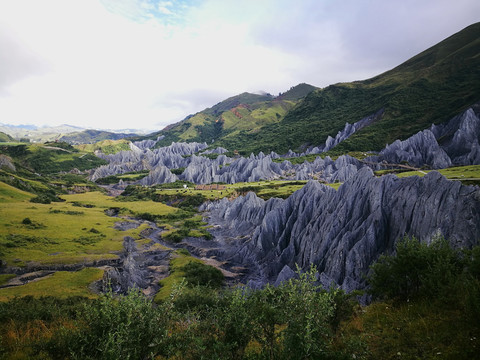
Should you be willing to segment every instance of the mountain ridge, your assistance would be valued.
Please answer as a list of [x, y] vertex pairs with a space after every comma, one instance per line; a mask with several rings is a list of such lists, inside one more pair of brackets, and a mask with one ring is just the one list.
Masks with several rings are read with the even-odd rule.
[[153, 139], [161, 135], [166, 137], [157, 145], [166, 147], [173, 142], [186, 141], [211, 143], [223, 139], [234, 139], [243, 131], [253, 132], [258, 131], [267, 124], [274, 124], [281, 120], [290, 109], [309, 93], [318, 88], [305, 83], [301, 83], [276, 96], [267, 93], [261, 94], [255, 94], [246, 92], [233, 96], [199, 112], [188, 116], [180, 122], [169, 125], [160, 131], [143, 138]]
[[[403, 140], [432, 125], [443, 123], [480, 100], [480, 45], [480, 40], [477, 35], [480, 31], [480, 23], [475, 23], [422, 52], [390, 70], [366, 80], [333, 84], [321, 89], [314, 89], [280, 115], [277, 121], [265, 122], [250, 128], [241, 128], [233, 134], [226, 132], [221, 120], [214, 123], [205, 121], [208, 109], [196, 114], [198, 122], [194, 124], [196, 133], [208, 132], [209, 136], [204, 137], [185, 135], [192, 127], [183, 129], [179, 126], [192, 119], [187, 117], [183, 122], [174, 124], [155, 134], [167, 136], [161, 146], [168, 145], [172, 141], [215, 141], [215, 145], [224, 147], [230, 150], [239, 150], [244, 154], [274, 151], [278, 153], [285, 153], [289, 150], [301, 151], [324, 143], [328, 136], [333, 137], [344, 128], [346, 123], [352, 124], [381, 111], [383, 115], [368, 126], [357, 132], [337, 146], [333, 153], [344, 153], [350, 151], [380, 150], [388, 143], [398, 139]], [[282, 100], [281, 95], [275, 99]], [[179, 130], [174, 134], [173, 128]], [[199, 120], [202, 113], [205, 117]]]

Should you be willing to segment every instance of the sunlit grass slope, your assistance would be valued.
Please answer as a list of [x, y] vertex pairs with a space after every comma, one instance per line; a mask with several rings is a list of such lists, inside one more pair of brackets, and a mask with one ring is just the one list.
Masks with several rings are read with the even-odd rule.
[[90, 284], [103, 278], [103, 270], [95, 268], [86, 268], [79, 271], [71, 272], [60, 271], [48, 276], [26, 284], [25, 285], [5, 288], [0, 289], [0, 301], [5, 301], [14, 297], [31, 296], [38, 297], [47, 296], [51, 296], [59, 298], [65, 298], [75, 296], [80, 296], [93, 298], [97, 296], [88, 289]]
[[24, 266], [28, 264], [66, 264], [87, 262], [96, 260], [113, 258], [117, 257], [116, 252], [121, 250], [124, 236], [130, 235], [138, 238], [138, 234], [135, 230], [121, 231], [114, 229], [114, 225], [120, 218], [108, 216], [104, 211], [109, 208], [120, 208], [121, 214], [128, 215], [146, 212], [157, 215], [166, 215], [177, 210], [161, 203], [151, 201], [119, 202], [98, 192], [62, 196], [67, 201], [48, 204], [32, 203], [28, 201], [30, 195], [0, 182], [0, 258], [10, 266]]

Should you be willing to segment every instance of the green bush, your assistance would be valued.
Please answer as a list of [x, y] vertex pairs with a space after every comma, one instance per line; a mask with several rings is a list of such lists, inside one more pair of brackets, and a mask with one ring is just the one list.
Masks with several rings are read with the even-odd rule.
[[37, 196], [33, 198], [30, 199], [30, 202], [36, 203], [49, 204], [52, 202], [64, 202], [65, 200], [57, 196], [57, 195], [54, 190], [51, 189], [45, 190], [42, 189], [40, 193], [40, 191], [36, 192]]
[[98, 301], [87, 303], [77, 316], [75, 329], [65, 329], [57, 334], [46, 347], [52, 358], [57, 359], [69, 358], [74, 359], [145, 359], [162, 352], [167, 339], [167, 321], [165, 313], [154, 308], [149, 300], [136, 290], [131, 290], [127, 295], [115, 297], [110, 293], [103, 295]]
[[183, 266], [182, 270], [185, 274], [185, 278], [189, 284], [200, 286], [206, 286], [214, 288], [219, 288], [223, 285], [224, 277], [221, 271], [215, 267], [196, 262], [190, 262]]
[[185, 169], [185, 167], [181, 167], [183, 168], [170, 169], [171, 173], [177, 175], [181, 175]]
[[451, 248], [447, 241], [443, 238], [436, 239], [429, 245], [414, 238], [405, 238], [398, 242], [395, 255], [382, 255], [376, 263], [371, 266], [371, 273], [367, 279], [370, 286], [369, 292], [376, 298], [397, 299], [405, 300], [420, 297], [448, 296], [453, 285], [462, 272], [465, 266], [464, 257], [461, 252]]

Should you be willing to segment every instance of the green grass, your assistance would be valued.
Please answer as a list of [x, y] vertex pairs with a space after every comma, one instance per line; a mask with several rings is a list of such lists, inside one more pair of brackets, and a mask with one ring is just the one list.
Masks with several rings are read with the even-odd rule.
[[32, 194], [9, 185], [2, 182], [0, 182], [0, 202], [4, 203], [19, 202], [26, 201], [30, 200], [33, 196]]
[[115, 207], [119, 207], [124, 209], [125, 214], [131, 213], [133, 214], [147, 212], [156, 215], [166, 215], [175, 212], [177, 210], [167, 205], [149, 200], [141, 201], [119, 201], [118, 198], [109, 197], [99, 192], [86, 192], [88, 193], [69, 195], [63, 195], [62, 198], [69, 202], [75, 202], [86, 205], [89, 204], [105, 209]]
[[24, 285], [0, 289], [0, 301], [7, 301], [12, 298], [26, 296], [33, 296], [37, 298], [44, 296], [51, 296], [63, 299], [75, 296], [81, 296], [95, 299], [96, 295], [91, 292], [87, 287], [93, 282], [99, 280], [103, 277], [103, 270], [95, 268], [86, 268], [76, 272], [67, 272], [61, 271], [57, 272], [52, 275], [39, 280], [30, 282]]
[[[53, 264], [79, 263], [87, 261], [116, 258], [117, 252], [121, 250], [124, 236], [139, 237], [139, 230], [120, 231], [113, 228], [115, 223], [121, 219], [105, 215], [105, 210], [114, 207], [118, 207], [122, 209], [120, 214], [130, 215], [142, 212], [149, 212], [156, 215], [165, 215], [174, 213], [178, 210], [164, 204], [151, 201], [119, 202], [99, 192], [93, 192], [64, 196], [66, 202], [46, 204], [35, 204], [28, 202], [29, 195], [0, 183], [0, 198], [9, 200], [0, 202], [0, 258], [11, 266], [24, 266], [28, 263]], [[25, 217], [29, 219], [33, 224], [24, 224]], [[77, 205], [89, 205], [84, 207]]]
[[167, 299], [171, 294], [175, 284], [179, 284], [184, 278], [186, 274], [181, 270], [185, 265], [191, 262], [197, 262], [201, 263], [201, 260], [194, 258], [188, 254], [188, 252], [184, 250], [177, 250], [170, 261], [170, 275], [160, 281], [161, 288], [155, 296], [154, 301], [156, 302], [160, 302]]
[[61, 172], [67, 172], [75, 168], [82, 170], [91, 169], [106, 164], [106, 161], [99, 158], [90, 153], [80, 152], [76, 149], [72, 147], [68, 148], [64, 148], [63, 143], [51, 143], [47, 144], [37, 144], [10, 146], [0, 146], [0, 152], [8, 155], [13, 158], [15, 164], [34, 171], [41, 174], [51, 174]]
[[114, 154], [121, 151], [126, 151], [130, 150], [130, 144], [129, 146], [130, 141], [123, 139], [119, 140], [105, 140], [97, 142], [93, 144], [89, 144], [75, 145], [74, 147], [84, 152], [92, 153], [95, 151], [99, 150], [106, 154]]
[[[302, 188], [308, 181], [280, 180], [272, 180], [270, 181], [262, 181], [247, 183], [246, 182], [231, 184], [225, 184], [225, 190], [196, 190], [190, 186], [188, 189], [163, 189], [155, 191], [157, 194], [170, 195], [184, 196], [186, 197], [200, 194], [208, 200], [215, 200], [227, 197], [234, 197], [251, 191], [255, 192], [258, 196], [266, 200], [272, 197], [276, 197], [285, 198], [289, 196], [294, 192]], [[337, 189], [341, 185], [338, 183], [336, 184], [324, 184]]]
[[8, 143], [14, 141], [14, 139], [9, 135], [5, 133], [1, 132], [0, 133], [0, 143]]
[[369, 352], [368, 359], [471, 359], [477, 356], [480, 343], [480, 337], [478, 337], [478, 329], [472, 328], [472, 324], [454, 307], [447, 307], [440, 305], [438, 301], [427, 300], [429, 301], [405, 302], [400, 304], [388, 303], [375, 303], [363, 308], [353, 319], [343, 325], [342, 332], [345, 338], [359, 338], [367, 344]]
[[[291, 109], [295, 106], [299, 99], [293, 96], [283, 99], [274, 100], [271, 96], [267, 96], [244, 93], [226, 100], [214, 106], [187, 118], [176, 124], [170, 126], [158, 133], [149, 135], [149, 138], [153, 138], [159, 135], [165, 135], [165, 139], [157, 143], [157, 146], [164, 146], [169, 145], [173, 141], [193, 141], [210, 143], [215, 140], [215, 146], [220, 146], [227, 143], [231, 144], [241, 132], [255, 133], [261, 130], [265, 125], [278, 123], [287, 113]], [[314, 87], [306, 86], [298, 91], [298, 95], [303, 94], [314, 89]], [[238, 148], [236, 147], [230, 147], [230, 151]]]
[[[472, 165], [468, 166], [461, 166], [444, 169], [435, 170], [440, 173], [448, 179], [453, 180], [459, 180], [463, 182], [467, 182], [471, 181], [475, 182], [480, 180], [480, 165]], [[423, 170], [421, 171], [402, 171], [395, 174], [400, 178], [412, 176], [418, 176], [423, 177], [428, 173], [434, 170]], [[388, 173], [392, 173], [392, 171], [377, 171], [376, 174], [381, 175]]]
[[0, 286], [6, 284], [7, 282], [17, 276], [14, 274], [0, 274]]

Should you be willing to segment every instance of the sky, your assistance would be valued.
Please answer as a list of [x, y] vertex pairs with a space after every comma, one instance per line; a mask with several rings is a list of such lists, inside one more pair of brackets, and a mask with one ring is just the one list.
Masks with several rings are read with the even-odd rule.
[[390, 69], [471, 24], [480, 21], [480, 0], [178, 0], [0, 0], [0, 123], [13, 125], [30, 124], [39, 126], [68, 124], [85, 128], [158, 130], [230, 97], [246, 91], [255, 93], [263, 91], [276, 95], [302, 82], [321, 87], [340, 82], [367, 79]]

